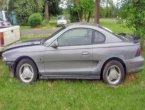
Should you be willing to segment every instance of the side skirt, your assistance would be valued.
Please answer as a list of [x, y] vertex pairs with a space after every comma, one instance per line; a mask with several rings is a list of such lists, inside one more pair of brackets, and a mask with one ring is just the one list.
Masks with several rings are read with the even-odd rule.
[[40, 74], [39, 78], [42, 79], [100, 79], [100, 75], [92, 74]]

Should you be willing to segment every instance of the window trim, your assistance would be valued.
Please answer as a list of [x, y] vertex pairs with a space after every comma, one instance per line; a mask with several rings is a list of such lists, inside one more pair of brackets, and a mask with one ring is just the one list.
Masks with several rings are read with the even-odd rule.
[[[106, 36], [101, 32], [97, 30], [92, 29], [94, 30], [91, 32], [93, 32], [92, 35], [92, 44], [104, 44], [106, 40]], [[95, 32], [97, 32], [101, 34], [104, 38], [104, 41], [103, 41], [99, 43], [95, 43]]]
[[[81, 46], [92, 45], [93, 43], [93, 29], [89, 28], [82, 27], [78, 27], [76, 28], [72, 28], [68, 30], [67, 30], [58, 37], [57, 37], [56, 41], [58, 42], [58, 47], [66, 47], [77, 46]], [[89, 44], [83, 45], [85, 44], [75, 45], [70, 45], [66, 46], [68, 45], [64, 46], [66, 45], [62, 46], [64, 45], [60, 46], [58, 40], [61, 36], [62, 36], [67, 32], [73, 30], [74, 29], [87, 29], [91, 31], [92, 32], [91, 39], [91, 43]]]

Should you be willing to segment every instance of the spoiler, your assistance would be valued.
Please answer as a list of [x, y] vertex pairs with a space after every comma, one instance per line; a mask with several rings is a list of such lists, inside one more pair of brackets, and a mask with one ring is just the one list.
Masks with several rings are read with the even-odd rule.
[[135, 43], [139, 43], [140, 42], [140, 38], [141, 37], [137, 36], [131, 34], [125, 33], [119, 33], [118, 35], [120, 36], [118, 37], [125, 41], [131, 41]]

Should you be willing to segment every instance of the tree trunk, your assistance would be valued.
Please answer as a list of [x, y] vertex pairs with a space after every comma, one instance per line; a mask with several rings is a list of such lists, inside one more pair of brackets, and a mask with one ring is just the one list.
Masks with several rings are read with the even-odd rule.
[[95, 0], [95, 8], [96, 6], [95, 10], [96, 8], [95, 15], [95, 23], [99, 24], [99, 12], [100, 4], [100, 0]]
[[49, 20], [49, 5], [48, 7], [49, 3], [47, 0], [45, 2], [45, 9], [44, 16], [45, 20]]
[[88, 13], [87, 22], [89, 22], [91, 17], [91, 12]]

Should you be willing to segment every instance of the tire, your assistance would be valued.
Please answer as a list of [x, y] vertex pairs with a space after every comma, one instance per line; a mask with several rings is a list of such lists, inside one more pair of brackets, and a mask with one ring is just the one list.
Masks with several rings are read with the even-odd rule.
[[37, 68], [33, 61], [29, 59], [22, 59], [18, 64], [16, 68], [16, 78], [23, 82], [23, 83], [27, 83], [28, 84], [33, 82], [37, 80], [38, 72]]
[[111, 60], [113, 61], [109, 61], [105, 66], [103, 70], [102, 76], [105, 83], [112, 85], [118, 85], [124, 81], [125, 77], [125, 70], [123, 66], [120, 62], [116, 60]]

